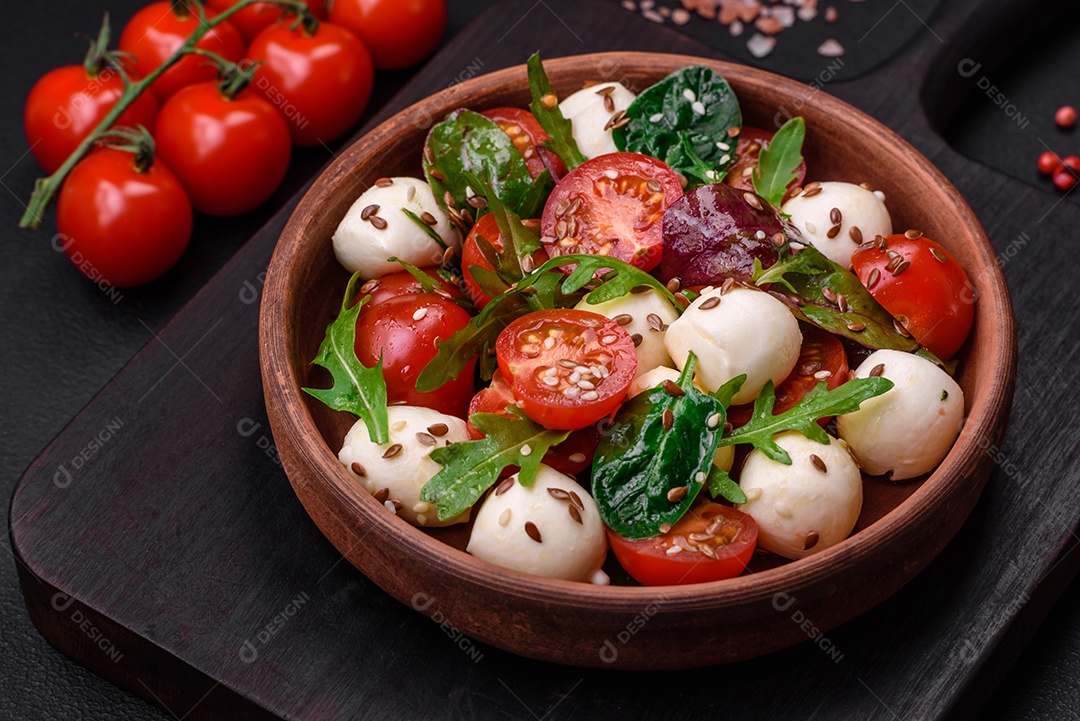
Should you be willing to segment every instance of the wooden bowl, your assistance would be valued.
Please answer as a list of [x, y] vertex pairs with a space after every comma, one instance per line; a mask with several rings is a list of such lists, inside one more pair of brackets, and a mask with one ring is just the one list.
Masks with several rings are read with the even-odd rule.
[[866, 181], [885, 192], [896, 229], [918, 228], [948, 247], [969, 273], [978, 299], [974, 329], [963, 353], [959, 381], [965, 393], [968, 417], [959, 439], [937, 471], [920, 482], [894, 484], [868, 478], [862, 517], [850, 539], [797, 563], [757, 562], [756, 572], [725, 581], [674, 587], [601, 587], [537, 577], [490, 564], [464, 553], [467, 528], [420, 530], [395, 517], [352, 480], [335, 458], [352, 417], [331, 411], [299, 390], [304, 386], [324, 386], [330, 377], [309, 363], [338, 307], [348, 275], [336, 262], [329, 238], [353, 201], [380, 176], [421, 175], [420, 156], [428, 126], [456, 108], [524, 107], [529, 99], [524, 65], [493, 73], [451, 87], [394, 116], [348, 148], [316, 181], [287, 224], [267, 272], [260, 327], [262, 377], [270, 422], [283, 466], [302, 504], [323, 533], [352, 564], [398, 600], [481, 641], [524, 656], [572, 665], [634, 669], [678, 669], [746, 659], [808, 640], [805, 621], [820, 634], [863, 613], [899, 589], [934, 558], [957, 531], [978, 499], [993, 462], [983, 450], [1000, 440], [1011, 401], [1016, 362], [1014, 321], [1008, 292], [983, 227], [958, 192], [929, 161], [889, 129], [845, 103], [792, 80], [744, 66], [692, 57], [649, 53], [606, 53], [548, 60], [546, 66], [556, 92], [564, 97], [591, 80], [619, 80], [638, 92], [676, 69], [695, 64], [709, 65], [728, 79], [740, 99], [746, 124], [772, 129], [786, 119], [785, 110], [805, 116], [808, 130], [805, 153], [811, 179]]

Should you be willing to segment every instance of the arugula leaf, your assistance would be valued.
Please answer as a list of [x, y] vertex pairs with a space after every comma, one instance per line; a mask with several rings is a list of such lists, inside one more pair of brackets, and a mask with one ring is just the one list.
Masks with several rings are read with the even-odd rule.
[[506, 133], [492, 120], [476, 112], [462, 109], [453, 112], [442, 122], [433, 126], [427, 137], [426, 146], [431, 151], [424, 154], [423, 169], [439, 204], [446, 208], [445, 196], [448, 191], [458, 212], [469, 209], [467, 188], [471, 187], [464, 177], [469, 172], [491, 187], [501, 200], [512, 208], [518, 208], [530, 194], [533, 181], [522, 156]]
[[522, 201], [518, 206], [518, 211], [523, 218], [540, 218], [547, 200], [553, 190], [555, 183], [549, 170], [545, 169], [534, 179]]
[[707, 482], [710, 495], [714, 498], [721, 497], [734, 504], [748, 504], [748, 498], [737, 483], [732, 479], [727, 471], [714, 464], [710, 470]]
[[551, 99], [556, 98], [541, 61], [539, 53], [535, 53], [527, 60], [527, 70], [531, 95], [530, 110], [550, 139], [543, 143], [544, 147], [553, 152], [562, 159], [568, 170], [572, 170], [587, 160], [578, 148], [572, 133], [572, 125], [563, 115], [556, 101], [552, 104]]
[[742, 118], [738, 100], [727, 81], [713, 70], [704, 66], [691, 66], [672, 73], [640, 94], [627, 109], [625, 117], [630, 121], [612, 132], [618, 150], [643, 153], [660, 159], [688, 178], [693, 186], [720, 182], [734, 161], [734, 139], [727, 134], [731, 127], [742, 128]]
[[609, 257], [585, 254], [569, 254], [550, 259], [537, 270], [538, 272], [577, 263], [577, 267], [566, 279], [562, 286], [562, 291], [567, 294], [572, 293], [582, 288], [599, 273], [604, 270], [614, 271], [613, 275], [606, 275], [602, 284], [587, 294], [586, 301], [591, 305], [600, 304], [628, 294], [638, 287], [646, 286], [655, 289], [661, 297], [668, 301], [679, 315], [683, 311], [683, 307], [668, 288], [653, 276], [624, 261]]
[[[877, 349], [893, 349], [914, 353], [919, 347], [918, 342], [895, 331], [892, 316], [877, 302], [854, 274], [828, 258], [810, 244], [793, 255], [781, 253], [778, 261], [767, 270], [761, 270], [759, 261], [755, 261], [754, 282], [759, 286], [770, 284], [783, 285], [802, 301], [797, 303], [786, 293], [771, 289], [770, 293], [787, 304], [797, 318], [832, 333], [843, 336], [864, 346]], [[836, 303], [825, 298], [826, 288], [833, 294], [845, 296], [848, 312], [841, 312]]]
[[430, 237], [434, 240], [439, 247], [445, 251], [448, 246], [435, 229], [426, 223], [414, 212], [407, 208], [402, 208], [402, 212], [416, 224]]
[[741, 374], [724, 383], [715, 391], [711, 395], [722, 404], [725, 410], [731, 406], [734, 397], [739, 391], [747, 379], [747, 374]]
[[371, 441], [378, 444], [387, 443], [389, 439], [389, 426], [387, 408], [387, 388], [382, 372], [382, 359], [372, 368], [365, 367], [356, 356], [355, 347], [357, 319], [361, 309], [370, 296], [366, 296], [350, 307], [361, 275], [356, 273], [349, 279], [339, 315], [328, 327], [325, 337], [312, 363], [328, 369], [332, 375], [334, 383], [330, 389], [302, 388], [309, 394], [333, 409], [353, 413], [364, 420]]
[[[388, 260], [400, 264], [406, 271], [410, 273], [420, 286], [423, 292], [434, 293], [447, 298], [464, 309], [472, 315], [477, 312], [475, 305], [466, 297], [459, 297], [451, 295], [442, 289], [439, 283], [431, 276], [419, 268], [399, 258], [391, 256]], [[441, 278], [452, 285], [456, 285], [452, 275], [448, 278], [440, 274]]]
[[505, 467], [515, 465], [520, 467], [519, 482], [527, 487], [533, 483], [540, 463], [549, 449], [566, 439], [570, 432], [549, 430], [522, 416], [510, 418], [490, 413], [476, 413], [469, 420], [486, 436], [479, 440], [457, 442], [431, 451], [430, 458], [444, 467], [421, 488], [420, 499], [437, 505], [439, 521], [452, 518], [474, 505], [497, 480]]
[[805, 135], [805, 120], [801, 117], [793, 117], [783, 124], [774, 135], [769, 145], [760, 151], [758, 166], [753, 172], [752, 181], [756, 193], [770, 203], [773, 207], [780, 208], [787, 188], [797, 177], [795, 172], [802, 161], [801, 151]]
[[811, 440], [828, 445], [829, 439], [828, 434], [817, 422], [820, 418], [845, 414], [857, 411], [864, 400], [881, 395], [893, 387], [893, 383], [885, 377], [854, 378], [829, 391], [825, 380], [816, 386], [792, 408], [778, 415], [771, 414], [775, 401], [775, 391], [771, 381], [767, 382], [760, 395], [755, 401], [751, 418], [745, 425], [726, 434], [719, 442], [720, 446], [750, 443], [772, 460], [788, 465], [792, 464], [789, 454], [772, 439], [775, 434], [789, 430], [796, 430]]
[[[613, 530], [629, 540], [659, 536], [662, 524], [674, 524], [687, 512], [708, 477], [723, 429], [724, 408], [717, 400], [697, 389], [691, 382], [697, 357], [691, 352], [678, 382], [684, 394], [674, 397], [660, 386], [636, 396], [624, 404], [598, 446], [592, 470], [592, 489], [602, 520]], [[707, 419], [718, 414], [721, 422], [709, 424]]]

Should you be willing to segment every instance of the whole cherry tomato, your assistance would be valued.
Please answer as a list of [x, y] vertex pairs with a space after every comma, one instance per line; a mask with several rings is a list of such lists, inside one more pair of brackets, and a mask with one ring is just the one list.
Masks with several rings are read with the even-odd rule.
[[91, 152], [74, 167], [61, 188], [57, 203], [58, 244], [86, 277], [118, 287], [132, 287], [150, 282], [163, 274], [177, 262], [189, 242], [193, 222], [191, 206], [180, 183], [163, 162], [144, 160], [130, 151], [106, 147]]
[[431, 53], [439, 43], [447, 23], [447, 0], [334, 0], [330, 3], [329, 20], [351, 31], [366, 45], [374, 59], [375, 67], [381, 70], [401, 69], [414, 65]]
[[[144, 77], [164, 63], [200, 26], [199, 17], [194, 10], [185, 11], [183, 3], [160, 1], [148, 5], [135, 14], [125, 27], [118, 42], [120, 50], [131, 54], [134, 71]], [[183, 57], [150, 86], [161, 102], [185, 86], [216, 79], [218, 71], [207, 58], [196, 55]], [[198, 48], [215, 53], [232, 62], [238, 62], [244, 55], [244, 40], [238, 30], [226, 20], [206, 33], [197, 44]], [[215, 13], [207, 11], [207, 18], [214, 18]]]
[[291, 156], [290, 134], [286, 121], [270, 103], [250, 89], [245, 89], [232, 97], [214, 81], [184, 87], [163, 104], [154, 130], [158, 155], [177, 175], [197, 211], [217, 216], [233, 216], [252, 210], [270, 197], [284, 178]]
[[349, 31], [330, 23], [318, 22], [312, 27], [301, 25], [294, 29], [287, 23], [276, 24], [261, 31], [248, 48], [248, 58], [259, 63], [252, 88], [272, 103], [286, 117], [294, 145], [313, 146], [334, 140], [350, 129], [361, 116], [369, 101], [374, 80], [374, 71], [370, 55], [362, 43]]
[[[265, 2], [257, 2], [242, 9], [228, 18], [228, 22], [238, 29], [247, 41], [251, 40], [263, 29], [273, 24], [282, 17], [283, 12], [280, 6]], [[326, 19], [326, 0], [305, 0], [305, 2], [317, 18]], [[241, 0], [205, 0], [205, 4], [220, 14]]]
[[[115, 65], [116, 57], [110, 55], [100, 39], [94, 42], [82, 66], [76, 65], [63, 66], [47, 73], [32, 88], [24, 109], [24, 127], [32, 154], [48, 173], [52, 174], [114, 107], [124, 90], [123, 80]], [[152, 129], [158, 110], [158, 104], [152, 93], [144, 93], [135, 100], [114, 124], [129, 127], [141, 125]]]

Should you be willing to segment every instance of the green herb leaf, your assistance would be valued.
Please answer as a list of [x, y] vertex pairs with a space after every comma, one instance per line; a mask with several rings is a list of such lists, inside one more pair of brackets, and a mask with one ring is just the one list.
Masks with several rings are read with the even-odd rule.
[[544, 142], [544, 147], [553, 152], [562, 159], [568, 170], [572, 170], [587, 160], [578, 148], [572, 133], [572, 125], [563, 115], [557, 103], [550, 107], [544, 103], [545, 97], [556, 97], [542, 64], [539, 53], [535, 53], [527, 60], [527, 70], [531, 95], [530, 110], [546, 133], [550, 136], [550, 140]]
[[731, 478], [727, 471], [714, 464], [710, 470], [707, 482], [710, 495], [714, 498], [721, 497], [734, 504], [744, 504], [748, 502], [748, 498], [737, 483]]
[[793, 117], [783, 124], [775, 134], [767, 147], [763, 147], [759, 155], [759, 163], [752, 176], [752, 180], [756, 193], [778, 209], [781, 205], [787, 188], [797, 177], [795, 171], [803, 161], [801, 151], [805, 136], [805, 120], [801, 117]]
[[389, 426], [387, 410], [387, 388], [382, 372], [382, 359], [372, 368], [365, 367], [356, 356], [355, 347], [357, 318], [369, 295], [350, 307], [361, 275], [356, 272], [347, 285], [339, 316], [328, 326], [326, 334], [313, 363], [329, 370], [335, 382], [330, 389], [302, 388], [309, 394], [333, 409], [353, 413], [364, 420], [371, 442], [379, 444], [389, 441]]
[[829, 444], [829, 437], [817, 421], [824, 417], [846, 414], [858, 410], [862, 402], [885, 393], [893, 387], [893, 383], [885, 377], [854, 378], [829, 391], [825, 380], [816, 386], [792, 408], [778, 415], [771, 414], [775, 401], [775, 391], [771, 381], [767, 382], [760, 395], [755, 401], [751, 418], [745, 425], [730, 432], [720, 440], [719, 445], [750, 444], [773, 460], [790, 466], [791, 460], [787, 452], [772, 439], [775, 434], [789, 430], [796, 430], [808, 438], [823, 444]]
[[527, 193], [519, 205], [518, 210], [522, 218], [539, 218], [555, 184], [550, 171], [545, 169], [532, 182]]
[[730, 407], [733, 399], [747, 379], [747, 374], [741, 374], [726, 382], [715, 391], [711, 395], [726, 409]]
[[[422, 163], [424, 172], [440, 205], [446, 207], [445, 194], [449, 192], [457, 210], [468, 210], [468, 184], [464, 174], [470, 173], [492, 188], [499, 198], [511, 208], [516, 210], [529, 196], [533, 181], [522, 156], [509, 137], [495, 122], [480, 114], [467, 110], [456, 110], [429, 131], [426, 143], [434, 162], [429, 162], [427, 153]], [[479, 188], [472, 188], [473, 192], [479, 192]], [[432, 173], [437, 171], [441, 178]]]
[[692, 185], [715, 183], [721, 181], [734, 161], [734, 140], [727, 134], [730, 127], [741, 128], [742, 118], [738, 100], [727, 81], [713, 70], [704, 66], [691, 66], [672, 73], [640, 94], [626, 110], [627, 125], [613, 129], [613, 136], [617, 149], [647, 154], [662, 160], [689, 179]]
[[489, 413], [476, 413], [469, 419], [486, 436], [479, 440], [458, 442], [434, 449], [429, 457], [444, 467], [421, 488], [420, 499], [437, 505], [439, 520], [452, 518], [474, 505], [488, 488], [495, 484], [503, 470], [509, 466], [520, 466], [519, 482], [528, 487], [533, 483], [540, 463], [549, 448], [565, 440], [570, 432], [549, 430], [523, 417], [511, 418]]
[[[694, 387], [691, 381], [697, 357], [691, 352], [678, 383], [684, 394], [677, 397], [670, 394], [661, 386], [635, 396], [624, 404], [599, 444], [592, 469], [592, 489], [603, 522], [627, 539], [649, 538], [660, 534], [660, 526], [666, 523], [675, 524], [686, 512], [706, 482], [722, 434], [724, 409], [718, 401]], [[686, 494], [674, 501], [668, 500], [668, 493], [685, 486]], [[718, 413], [722, 422], [710, 426], [708, 418]], [[671, 426], [665, 429], [665, 416]]]
[[[410, 273], [420, 286], [423, 292], [434, 293], [445, 297], [464, 309], [472, 315], [478, 311], [475, 305], [466, 297], [453, 296], [445, 293], [440, 285], [432, 276], [415, 266], [396, 257], [391, 257], [387, 260], [400, 264], [406, 271]], [[456, 285], [452, 275], [448, 278], [440, 273], [441, 269], [436, 271], [445, 282]]]
[[426, 223], [414, 212], [407, 208], [402, 208], [402, 212], [424, 231], [437, 245], [445, 251], [448, 246], [435, 229]]
[[[786, 293], [769, 290], [774, 296], [787, 304], [798, 319], [871, 348], [890, 349], [912, 352], [919, 348], [919, 344], [911, 338], [903, 336], [895, 330], [892, 316], [877, 302], [854, 274], [828, 258], [810, 244], [793, 255], [781, 252], [779, 261], [763, 272], [756, 260], [754, 280], [757, 285], [772, 284], [782, 285], [804, 301], [796, 304]], [[827, 300], [823, 294], [826, 288], [846, 299], [848, 312], [841, 312], [836, 303]]]

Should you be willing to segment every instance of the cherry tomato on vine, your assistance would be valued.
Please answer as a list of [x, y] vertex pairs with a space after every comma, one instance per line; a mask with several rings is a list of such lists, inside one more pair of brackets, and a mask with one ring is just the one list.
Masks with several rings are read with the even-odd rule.
[[[120, 50], [131, 54], [134, 71], [144, 77], [164, 63], [201, 25], [196, 11], [183, 11], [183, 4], [175, 5], [167, 0], [153, 3], [139, 10], [125, 26], [119, 41]], [[182, 58], [151, 85], [151, 89], [162, 102], [183, 87], [200, 82], [215, 80], [218, 71], [207, 58], [196, 55], [190, 55]], [[243, 36], [226, 20], [206, 33], [196, 47], [218, 54], [233, 63], [243, 58], [245, 48]], [[207, 10], [207, 18], [212, 18], [217, 14]]]
[[[32, 154], [47, 173], [53, 173], [104, 118], [122, 95], [124, 87], [119, 71], [109, 66], [88, 68], [84, 66], [71, 65], [51, 70], [36, 83], [28, 96], [24, 112], [24, 126]], [[152, 129], [158, 111], [158, 103], [152, 93], [143, 93], [118, 119], [114, 125], [133, 127], [141, 125]]]
[[662, 220], [665, 210], [684, 194], [675, 172], [665, 163], [652, 157], [635, 153], [619, 152], [599, 156], [580, 165], [558, 182], [545, 205], [541, 225], [549, 256], [583, 253], [612, 256], [647, 271], [660, 264], [662, 247]]
[[912, 239], [905, 234], [894, 234], [886, 238], [884, 251], [872, 246], [859, 248], [852, 255], [853, 270], [874, 298], [922, 345], [942, 359], [949, 359], [959, 350], [968, 335], [974, 320], [974, 291], [965, 271], [952, 255], [939, 244], [923, 235]]
[[[744, 571], [755, 550], [758, 534], [758, 525], [750, 515], [735, 509], [715, 503], [695, 504], [666, 534], [641, 540], [628, 540], [608, 528], [607, 535], [612, 549], [618, 561], [631, 576], [644, 585], [676, 585], [707, 582], [736, 577]], [[681, 547], [685, 551], [670, 553], [672, 547]], [[685, 550], [692, 546], [697, 552]]]
[[[565, 441], [549, 449], [542, 462], [565, 474], [575, 475], [582, 472], [591, 465], [601, 437], [601, 431], [598, 423], [572, 432]], [[468, 413], [470, 417], [475, 413], [494, 413], [509, 418], [513, 416], [505, 409], [516, 401], [510, 385], [500, 371], [496, 368], [489, 386], [478, 391], [470, 403]], [[475, 440], [485, 437], [471, 422], [466, 423], [469, 436]], [[518, 467], [512, 466], [504, 470], [504, 475], [510, 475], [518, 471]]]
[[[760, 152], [771, 144], [774, 133], [764, 130], [748, 126], [743, 126], [738, 136], [735, 151], [735, 160], [725, 177], [724, 182], [738, 189], [753, 191], [752, 173], [758, 168]], [[795, 173], [796, 177], [789, 186], [789, 190], [802, 185], [806, 175], [806, 166], [804, 161], [797, 166]], [[786, 192], [784, 199], [789, 197]]]
[[[273, 24], [282, 17], [283, 13], [281, 7], [267, 2], [257, 2], [242, 9], [229, 17], [228, 22], [238, 29], [245, 39], [250, 42], [261, 30]], [[326, 19], [326, 0], [305, 0], [305, 2], [318, 19]], [[236, 4], [240, 0], [205, 0], [205, 4], [219, 14]]]
[[473, 372], [476, 360], [471, 360], [457, 378], [430, 392], [421, 392], [416, 389], [416, 378], [436, 353], [439, 340], [447, 338], [469, 322], [469, 314], [454, 302], [434, 293], [411, 293], [386, 299], [376, 305], [366, 305], [361, 309], [357, 322], [355, 349], [358, 358], [365, 366], [372, 367], [378, 362], [381, 352], [388, 402], [403, 401], [410, 405], [422, 406], [464, 418], [473, 394]]
[[499, 369], [507, 380], [522, 412], [532, 420], [550, 429], [575, 430], [587, 427], [611, 414], [622, 402], [635, 375], [637, 364], [636, 349], [630, 335], [613, 320], [595, 313], [573, 309], [554, 309], [533, 312], [516, 319], [501, 332], [495, 343]]
[[292, 29], [286, 23], [270, 26], [258, 34], [248, 49], [248, 59], [260, 62], [251, 87], [272, 103], [286, 117], [294, 144], [302, 146], [315, 146], [338, 138], [351, 128], [361, 116], [369, 101], [374, 81], [374, 71], [370, 55], [362, 43], [349, 31], [331, 23], [319, 22], [314, 32], [302, 26]]
[[191, 205], [179, 181], [163, 162], [155, 161], [146, 169], [137, 168], [135, 155], [129, 151], [105, 147], [94, 150], [75, 166], [62, 185], [57, 202], [58, 239], [67, 255], [87, 277], [118, 287], [132, 287], [147, 283], [159, 277], [177, 262], [189, 242], [193, 222]]
[[524, 109], [509, 107], [501, 107], [483, 111], [482, 114], [495, 122], [511, 139], [516, 148], [522, 155], [531, 176], [536, 179], [545, 169], [550, 170], [553, 178], [557, 180], [568, 173], [567, 169], [560, 157], [542, 147], [543, 142], [551, 138], [532, 114]]
[[[799, 357], [793, 370], [775, 389], [775, 402], [772, 414], [780, 414], [792, 408], [820, 382], [825, 381], [828, 389], [833, 390], [847, 381], [849, 368], [844, 347], [837, 337], [828, 332], [815, 330], [804, 332]], [[727, 411], [727, 419], [736, 427], [740, 427], [749, 421], [753, 410], [753, 404], [732, 405]], [[824, 417], [818, 422], [825, 426], [829, 419]], [[824, 376], [819, 378], [816, 374]]]
[[414, 65], [431, 53], [439, 43], [447, 23], [447, 0], [333, 0], [329, 4], [329, 20], [354, 33], [370, 51], [378, 70], [392, 70], [405, 68]]
[[[493, 214], [489, 213], [483, 216], [472, 228], [463, 245], [461, 264], [463, 279], [470, 298], [477, 307], [481, 309], [492, 299], [481, 290], [470, 268], [475, 265], [493, 272], [493, 267], [484, 256], [479, 247], [477, 236], [481, 236], [498, 251], [503, 250], [503, 241]], [[547, 260], [546, 252], [541, 248], [532, 255], [534, 266], [538, 266]], [[540, 222], [536, 220], [524, 220], [523, 224], [528, 227], [537, 228]]]
[[265, 99], [248, 88], [231, 98], [223, 92], [216, 81], [187, 86], [177, 92], [162, 106], [154, 131], [157, 144], [157, 154], [179, 178], [196, 210], [213, 216], [233, 216], [252, 210], [270, 197], [284, 178], [291, 156], [291, 144], [288, 126], [281, 114]]

